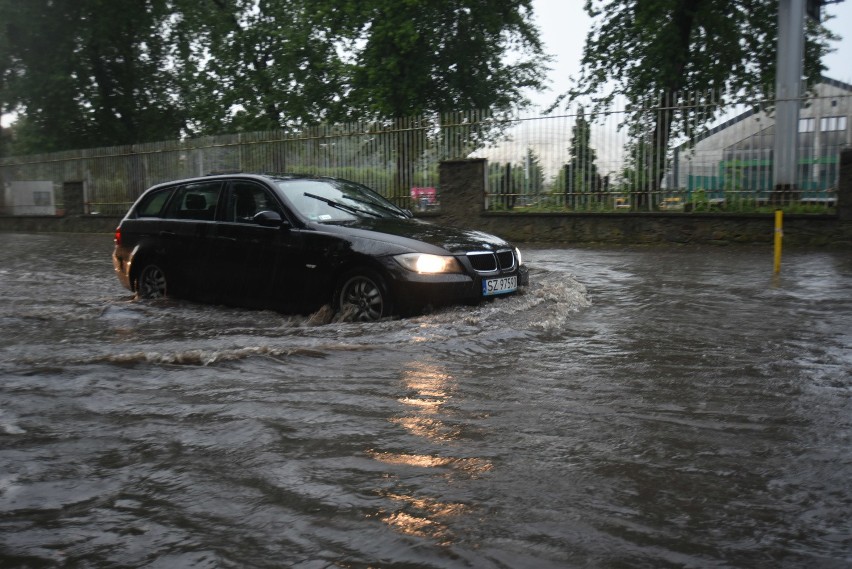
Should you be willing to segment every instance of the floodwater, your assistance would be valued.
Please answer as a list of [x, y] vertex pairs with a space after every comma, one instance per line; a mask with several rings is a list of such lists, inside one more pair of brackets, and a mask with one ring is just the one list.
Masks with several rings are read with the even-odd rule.
[[136, 301], [115, 280], [110, 263], [111, 235], [0, 235], [0, 567], [281, 568], [556, 568], [852, 567], [852, 253], [786, 250], [781, 276], [773, 279], [770, 248], [531, 248], [525, 250], [533, 284], [524, 294], [475, 307], [452, 308], [427, 316], [369, 324], [343, 323], [174, 301]]

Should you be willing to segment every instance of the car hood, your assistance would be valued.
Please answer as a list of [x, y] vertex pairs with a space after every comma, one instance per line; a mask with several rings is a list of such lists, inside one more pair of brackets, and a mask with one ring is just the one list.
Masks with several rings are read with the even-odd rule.
[[510, 246], [505, 240], [485, 232], [456, 228], [434, 224], [415, 219], [382, 218], [378, 219], [364, 218], [338, 225], [323, 224], [323, 229], [338, 232], [375, 240], [385, 240], [400, 245], [409, 247], [414, 250], [419, 250], [418, 243], [426, 243], [453, 253], [468, 251], [478, 251], [504, 249]]

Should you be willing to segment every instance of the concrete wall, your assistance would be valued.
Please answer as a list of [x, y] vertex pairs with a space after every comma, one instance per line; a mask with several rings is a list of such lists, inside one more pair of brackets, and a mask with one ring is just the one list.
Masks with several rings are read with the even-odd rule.
[[59, 217], [23, 216], [7, 217], [0, 217], [0, 231], [5, 232], [38, 233], [65, 232], [72, 233], [113, 233], [121, 218], [109, 216], [91, 215], [66, 215]]
[[[726, 244], [749, 243], [771, 243], [774, 238], [774, 216], [766, 214], [644, 213], [635, 212], [571, 214], [545, 213], [488, 213], [483, 208], [486, 183], [486, 159], [446, 161], [440, 166], [441, 213], [422, 215], [428, 220], [443, 224], [483, 230], [517, 242], [643, 244], [672, 243], [705, 243]], [[852, 248], [852, 148], [841, 152], [841, 166], [838, 193], [838, 213], [834, 215], [786, 215], [784, 219], [784, 245], [823, 246]], [[0, 217], [0, 231], [37, 232], [95, 232], [112, 233], [120, 218], [94, 215], [67, 215], [63, 217]]]
[[[711, 244], [737, 244], [772, 243], [774, 236], [774, 216], [767, 215], [650, 213], [619, 213], [615, 214], [485, 214], [477, 220], [461, 225], [486, 231], [516, 242], [568, 243], [653, 244], [667, 243], [676, 244], [696, 243]], [[784, 245], [825, 246], [852, 248], [852, 223], [839, 223], [834, 216], [802, 216], [786, 215], [784, 219]], [[435, 222], [445, 222], [439, 216]]]

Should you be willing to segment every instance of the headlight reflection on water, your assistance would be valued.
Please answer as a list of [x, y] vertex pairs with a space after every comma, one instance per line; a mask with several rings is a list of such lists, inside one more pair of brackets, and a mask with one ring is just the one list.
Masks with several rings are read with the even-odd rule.
[[411, 394], [398, 400], [411, 409], [412, 414], [391, 419], [391, 421], [403, 427], [411, 433], [437, 442], [452, 440], [458, 438], [458, 433], [452, 429], [441, 420], [442, 408], [450, 400], [455, 389], [455, 379], [439, 367], [431, 364], [421, 364], [414, 368], [404, 370], [402, 380], [404, 386]]
[[[435, 539], [446, 546], [455, 540], [448, 530], [448, 519], [468, 513], [471, 508], [465, 504], [444, 502], [411, 492], [400, 491], [412, 487], [404, 481], [405, 474], [397, 470], [401, 468], [437, 469], [436, 475], [449, 481], [460, 475], [473, 480], [493, 468], [490, 461], [476, 457], [455, 457], [440, 453], [426, 454], [369, 450], [368, 456], [388, 466], [389, 475], [397, 479], [394, 490], [380, 490], [379, 495], [391, 501], [393, 506], [378, 512], [377, 517], [394, 530], [404, 534]], [[445, 407], [457, 391], [457, 381], [439, 365], [415, 362], [402, 372], [401, 383], [408, 393], [397, 400], [405, 406], [405, 412], [401, 416], [389, 418], [390, 422], [401, 427], [410, 434], [425, 439], [430, 443], [444, 448], [458, 445], [461, 440], [460, 429], [444, 421], [447, 414]]]

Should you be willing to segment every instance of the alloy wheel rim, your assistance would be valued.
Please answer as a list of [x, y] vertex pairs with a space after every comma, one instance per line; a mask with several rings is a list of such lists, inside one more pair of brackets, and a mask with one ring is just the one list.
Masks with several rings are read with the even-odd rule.
[[165, 296], [166, 284], [166, 280], [165, 275], [162, 270], [154, 266], [150, 266], [144, 271], [140, 282], [140, 293], [143, 298], [152, 299], [161, 298]]
[[355, 320], [364, 321], [372, 321], [380, 319], [382, 315], [384, 302], [381, 291], [377, 285], [372, 280], [365, 277], [358, 277], [349, 281], [342, 297], [344, 306], [353, 307], [355, 314]]

